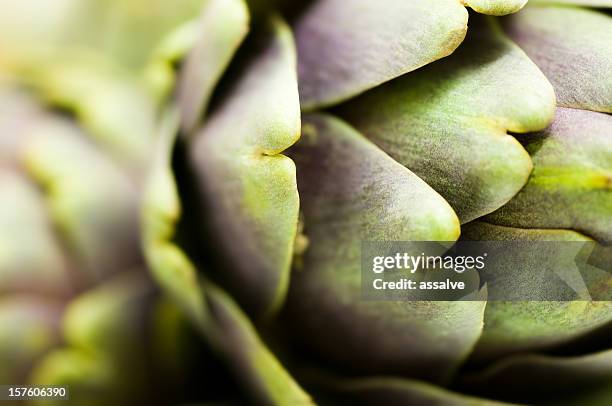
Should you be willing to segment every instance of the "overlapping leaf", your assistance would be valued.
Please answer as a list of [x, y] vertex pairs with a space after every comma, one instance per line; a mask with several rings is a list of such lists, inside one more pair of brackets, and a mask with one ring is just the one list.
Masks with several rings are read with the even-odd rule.
[[493, 20], [486, 20], [471, 28], [468, 38], [456, 53], [445, 59], [375, 89], [341, 107], [340, 112], [364, 134], [400, 163], [412, 170], [449, 201], [464, 223], [496, 210], [513, 197], [525, 185], [532, 166], [528, 154], [508, 131], [521, 133], [543, 129], [552, 119], [555, 102], [553, 90], [544, 76], [519, 48], [507, 39]]
[[305, 119], [304, 131], [307, 135], [290, 153], [298, 167], [298, 184], [304, 217], [304, 232], [310, 243], [301, 261], [304, 265], [293, 273], [289, 302], [289, 316], [296, 333], [304, 343], [326, 358], [354, 371], [369, 372], [404, 373], [430, 379], [444, 379], [467, 354], [479, 336], [482, 326], [483, 302], [366, 302], [361, 299], [361, 265], [360, 249], [362, 240], [428, 240], [451, 241], [457, 239], [459, 232], [458, 219], [447, 203], [418, 177], [392, 159], [345, 123], [331, 116], [313, 115]]
[[245, 3], [241, 0], [212, 0], [205, 6], [198, 28], [198, 36], [202, 39], [196, 42], [185, 62], [184, 72], [181, 74], [178, 88], [183, 126], [183, 130], [187, 132], [194, 130], [202, 115], [206, 110], [214, 87], [227, 67], [237, 48], [247, 34], [248, 12]]
[[144, 247], [149, 265], [158, 282], [180, 305], [209, 344], [237, 374], [236, 378], [243, 383], [253, 400], [257, 402], [283, 404], [310, 404], [309, 397], [286, 371], [261, 340], [251, 322], [229, 295], [211, 283], [200, 279], [199, 268], [176, 241], [176, 229], [181, 216], [181, 202], [171, 164], [171, 154], [179, 128], [178, 115], [170, 111], [165, 118], [158, 141], [156, 157], [147, 186], [143, 207]]
[[[508, 302], [494, 301], [487, 304], [485, 315], [485, 328], [475, 351], [475, 358], [492, 358], [510, 353], [548, 349], [582, 336], [611, 321], [612, 317], [612, 302], [602, 301], [597, 302], [583, 301], [556, 302]], [[564, 230], [523, 229], [499, 226], [480, 222], [475, 222], [463, 227], [462, 238], [467, 240], [496, 241], [510, 240], [535, 241], [590, 241], [591, 239], [574, 231]], [[526, 271], [535, 273], [539, 272], [537, 265], [523, 264], [528, 267]], [[560, 244], [558, 249], [563, 250], [564, 246]], [[547, 255], [555, 255], [554, 252]]]
[[[555, 85], [561, 105], [569, 108], [558, 108], [553, 125], [534, 138], [525, 139], [524, 143], [532, 156], [535, 168], [526, 187], [504, 207], [487, 218], [491, 222], [522, 227], [557, 228], [575, 229], [601, 241], [612, 241], [612, 142], [609, 135], [612, 130], [612, 118], [596, 111], [609, 112], [612, 107], [611, 79], [612, 51], [606, 38], [612, 38], [612, 18], [601, 13], [575, 8], [550, 7], [530, 7], [522, 17], [508, 19], [504, 27], [526, 50], [549, 76]], [[592, 27], [597, 27], [599, 34], [592, 40]]]
[[[300, 96], [303, 107], [308, 109], [335, 104], [448, 55], [452, 53], [463, 40], [467, 29], [468, 14], [461, 2], [452, 0], [438, 0], [426, 2], [406, 2], [391, 0], [373, 2], [366, 0], [316, 0], [301, 13], [294, 25], [298, 48], [299, 62]], [[502, 1], [490, 0], [477, 0], [463, 2], [480, 12], [497, 15], [515, 12], [525, 4], [525, 0]]]
[[68, 307], [64, 316], [62, 330], [65, 346], [55, 349], [39, 359], [30, 376], [30, 384], [67, 385], [70, 389], [71, 401], [102, 405], [110, 402], [125, 404], [134, 401], [140, 397], [146, 398], [146, 385], [152, 381], [147, 368], [147, 348], [141, 344], [148, 333], [147, 329], [149, 316], [153, 287], [142, 273], [127, 273], [120, 275], [99, 287], [76, 298]]
[[47, 351], [60, 343], [61, 338], [58, 329], [60, 322], [62, 306], [58, 301], [35, 298], [30, 295], [16, 295], [7, 296], [3, 295], [0, 299], [0, 322], [3, 327], [0, 331], [0, 356], [2, 363], [0, 370], [0, 381], [5, 382], [23, 382], [27, 377], [30, 367]]
[[571, 7], [529, 7], [524, 11], [504, 20], [504, 29], [508, 34], [542, 70], [555, 88], [559, 106], [612, 113], [612, 17], [597, 11]]
[[[221, 217], [220, 222], [235, 222], [233, 227], [255, 226], [246, 246], [252, 247], [268, 237], [272, 241], [280, 237], [284, 245], [292, 246], [295, 232], [286, 234], [266, 227], [273, 222], [248, 217], [257, 213], [257, 206], [248, 211], [248, 204], [257, 204], [256, 197], [267, 196], [271, 201], [278, 200], [276, 206], [294, 203], [296, 196], [292, 196], [290, 160], [277, 153], [300, 132], [293, 128], [299, 120], [295, 75], [290, 68], [295, 65], [290, 34], [280, 19], [274, 17], [260, 47], [264, 52], [253, 57], [245, 77], [235, 85], [220, 107], [212, 113], [205, 127], [194, 140], [197, 149], [196, 176], [213, 182], [213, 191], [205, 182], [206, 199], [220, 198], [224, 204], [234, 204], [233, 188], [225, 188], [233, 175], [250, 187], [239, 201], [240, 208], [234, 213], [231, 208], [221, 206], [220, 211], [208, 214]], [[157, 280], [178, 302], [208, 343], [234, 372], [254, 402], [265, 404], [310, 404], [310, 399], [262, 342], [248, 318], [230, 296], [213, 284], [199, 277], [200, 265], [196, 265], [175, 239], [181, 215], [181, 201], [172, 168], [172, 153], [179, 130], [180, 112], [170, 108], [161, 123], [154, 163], [147, 185], [143, 211], [144, 247], [148, 261]], [[286, 289], [288, 266], [283, 260], [279, 267], [264, 267], [257, 270], [268, 274], [274, 281], [258, 289], [254, 297], [268, 307], [278, 294], [276, 289]], [[273, 111], [267, 117], [261, 109], [267, 106], [257, 103], [269, 86], [274, 86], [282, 92], [268, 96], [271, 103], [281, 101], [280, 111]], [[269, 188], [250, 172], [254, 168], [269, 174], [260, 179], [272, 182], [275, 175], [286, 176], [286, 184]], [[234, 229], [232, 234], [222, 228], [216, 230], [224, 242], [223, 249], [235, 243], [231, 241], [238, 229]], [[297, 222], [297, 201], [294, 214], [281, 219], [295, 230]], [[213, 63], [212, 67], [195, 66], [200, 72], [214, 70], [217, 62], [198, 58], [197, 64]], [[240, 132], [232, 133], [237, 118], [245, 120]], [[243, 268], [227, 268], [238, 277], [248, 264], [243, 262]], [[255, 274], [250, 278], [265, 278], [266, 274]], [[234, 157], [241, 159], [237, 166], [232, 165]], [[266, 249], [247, 253], [264, 254]], [[233, 219], [235, 213], [246, 218]], [[283, 252], [291, 247], [279, 247]], [[199, 91], [209, 92], [211, 88], [206, 88]], [[255, 284], [257, 279], [246, 279]], [[209, 178], [220, 174], [221, 178]]]
[[246, 69], [239, 72], [240, 76], [231, 83], [221, 104], [210, 115], [204, 127], [194, 138], [190, 148], [190, 156], [197, 180], [203, 221], [218, 243], [219, 256], [228, 264], [223, 280], [233, 294], [252, 312], [260, 315], [273, 312], [282, 304], [287, 288], [294, 240], [296, 234], [299, 202], [293, 161], [280, 154], [298, 139], [300, 134], [300, 117], [293, 38], [287, 26], [279, 18], [275, 17], [270, 20], [261, 36], [253, 38], [249, 46], [255, 51], [250, 58], [246, 56]]
[[507, 1], [491, 0], [466, 0], [462, 2], [474, 10], [474, 11], [485, 14], [499, 16], [515, 13], [524, 7], [528, 0], [511, 0]]
[[601, 241], [612, 241], [612, 138], [612, 117], [606, 114], [574, 109], [558, 108], [554, 124], [536, 136], [525, 138], [524, 143], [534, 162], [534, 169], [527, 185], [509, 203], [486, 218], [496, 224], [530, 228], [562, 228], [578, 230]]

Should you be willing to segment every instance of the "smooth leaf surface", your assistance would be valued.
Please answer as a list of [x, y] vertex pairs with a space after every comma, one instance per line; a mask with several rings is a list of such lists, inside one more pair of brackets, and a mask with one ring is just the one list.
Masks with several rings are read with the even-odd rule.
[[288, 303], [288, 319], [299, 340], [323, 357], [355, 372], [384, 373], [399, 373], [436, 380], [444, 379], [471, 349], [481, 332], [484, 302], [367, 302], [361, 298], [361, 242], [369, 240], [412, 241], [426, 240], [453, 241], [460, 235], [458, 219], [448, 204], [422, 180], [396, 162], [352, 128], [338, 119], [323, 114], [305, 117], [304, 137], [290, 153], [298, 168], [298, 184], [304, 217], [304, 233], [310, 242], [298, 268], [293, 272]]
[[387, 0], [374, 2], [367, 0], [316, 0], [303, 12], [294, 25], [298, 51], [300, 95], [302, 106], [308, 109], [337, 103], [452, 53], [464, 38], [467, 27], [468, 13], [458, 0], [437, 0], [428, 2]]
[[49, 217], [49, 211], [45, 203], [45, 195], [35, 182], [23, 173], [23, 146], [28, 137], [28, 132], [38, 125], [44, 114], [36, 103], [23, 93], [11, 88], [4, 88], [0, 93], [0, 257], [0, 293], [33, 292], [64, 295], [73, 288], [68, 278], [69, 259], [65, 257], [53, 223]]
[[[612, 320], [612, 302], [605, 301], [591, 302], [587, 301], [549, 302], [512, 302], [495, 301], [487, 303], [485, 313], [485, 327], [474, 353], [476, 359], [487, 359], [511, 353], [548, 349], [585, 335]], [[476, 222], [463, 226], [462, 231], [462, 238], [466, 240], [483, 241], [521, 240], [526, 241], [591, 241], [588, 237], [569, 230], [555, 230], [523, 229], [499, 226], [481, 222]], [[529, 269], [535, 273], [539, 269]]]
[[214, 323], [208, 333], [211, 345], [224, 356], [237, 375], [246, 385], [257, 404], [292, 404], [309, 405], [313, 403], [309, 396], [289, 374], [258, 336], [257, 332], [247, 317], [229, 295], [210, 283], [206, 283], [207, 300]]
[[193, 47], [197, 40], [199, 32], [199, 25], [197, 20], [188, 22], [178, 27], [161, 40], [152, 54], [151, 58], [143, 70], [144, 79], [144, 83], [153, 97], [157, 102], [159, 107], [168, 101], [174, 95], [177, 78], [177, 71], [176, 67], [181, 63], [184, 57]]
[[149, 60], [158, 43], [177, 27], [198, 17], [201, 9], [208, 4], [210, 0], [177, 0], [169, 2], [164, 0], [78, 0], [73, 2], [62, 27], [64, 36], [61, 48], [66, 49], [70, 48], [93, 49], [110, 57], [120, 65], [136, 72], [140, 71]]
[[52, 228], [42, 195], [36, 190], [35, 186], [13, 171], [2, 169], [0, 173], [0, 200], [2, 204], [0, 211], [0, 294], [23, 291], [32, 291], [65, 294], [70, 288], [67, 276], [65, 259]]
[[515, 13], [522, 9], [527, 4], [527, 0], [463, 0], [464, 4], [477, 12], [490, 15], [499, 16]]
[[167, 111], [161, 122], [154, 155], [149, 175], [146, 183], [141, 212], [142, 220], [143, 247], [149, 267], [157, 281], [163, 287], [195, 324], [198, 330], [205, 329], [208, 317], [203, 292], [199, 285], [196, 267], [187, 256], [180, 246], [174, 241], [182, 211], [182, 206], [171, 164], [172, 153], [179, 130], [179, 120], [177, 112]]
[[5, 65], [15, 58], [30, 57], [41, 52], [48, 52], [48, 49], [56, 46], [65, 40], [65, 27], [72, 11], [79, 0], [5, 0], [0, 15], [0, 48], [4, 51], [0, 57], [0, 71], [2, 71]]
[[142, 168], [147, 161], [153, 134], [154, 112], [155, 104], [151, 95], [147, 93], [144, 86], [134, 77], [109, 60], [101, 57], [84, 54], [63, 54], [60, 61], [44, 59], [32, 61], [33, 66], [24, 65], [16, 70], [19, 82], [33, 87], [41, 98], [53, 105], [73, 112], [80, 123], [92, 136], [126, 164], [136, 168]]
[[144, 344], [149, 327], [153, 288], [148, 279], [140, 272], [126, 272], [79, 296], [67, 307], [63, 321], [64, 346], [45, 355], [31, 372], [30, 384], [69, 385], [71, 400], [80, 404], [102, 404], [115, 403], [128, 404], [137, 400], [146, 398], [146, 384], [150, 379], [147, 361], [150, 357]]
[[300, 134], [300, 114], [297, 87], [295, 51], [290, 29], [277, 17], [271, 17], [262, 35], [254, 38], [247, 48], [255, 53], [247, 59], [244, 71], [236, 72], [239, 76], [231, 81], [221, 104], [211, 113], [205, 126], [194, 138], [190, 148], [190, 159], [196, 175], [205, 227], [219, 244], [218, 250], [221, 261], [226, 263], [224, 283], [245, 307], [255, 314], [262, 315], [276, 311], [283, 302], [286, 293], [294, 240], [296, 234], [299, 202], [293, 161], [280, 154], [298, 139]]
[[531, 228], [557, 228], [574, 229], [603, 242], [612, 240], [612, 137], [612, 115], [575, 109], [558, 108], [555, 120], [551, 126], [537, 135], [525, 137], [524, 145], [532, 157], [534, 169], [526, 186], [506, 205], [494, 213], [487, 217], [487, 221], [502, 225]]
[[137, 219], [137, 191], [126, 172], [86, 138], [82, 132], [70, 122], [55, 118], [47, 118], [41, 120], [24, 134], [20, 157], [24, 168], [33, 181], [45, 191], [44, 199], [54, 225], [59, 229], [64, 243], [83, 272], [77, 277], [82, 277], [84, 282], [90, 282], [135, 263], [139, 260], [138, 252]]
[[340, 107], [340, 114], [393, 158], [420, 176], [449, 202], [464, 223], [496, 210], [513, 197], [525, 185], [532, 167], [528, 154], [509, 132], [523, 133], [543, 129], [553, 118], [555, 102], [553, 89], [539, 70], [518, 47], [509, 41], [499, 29], [495, 20], [474, 20], [466, 41], [453, 55], [373, 90]]
[[539, 5], [572, 5], [579, 6], [596, 7], [603, 8], [612, 7], [612, 0], [531, 0], [530, 4]]
[[296, 20], [294, 27], [298, 48], [300, 95], [302, 106], [309, 110], [336, 104], [451, 54], [464, 39], [467, 30], [468, 14], [463, 5], [485, 14], [502, 15], [516, 12], [524, 6], [527, 0], [436, 0], [427, 2], [386, 0], [373, 2], [366, 0], [316, 0], [306, 7]]
[[111, 60], [122, 69], [138, 74], [150, 61], [165, 38], [182, 25], [197, 18], [203, 5], [209, 2], [205, 0], [179, 0], [170, 2], [159, 0], [6, 0], [0, 13], [0, 47], [4, 51], [0, 57], [0, 72], [25, 63], [43, 70], [49, 61], [64, 61], [67, 55], [82, 54], [93, 54]]
[[612, 113], [612, 17], [601, 12], [571, 7], [550, 7], [527, 7], [524, 11], [504, 20], [504, 29], [509, 35], [541, 69], [554, 86], [557, 96], [559, 106]]
[[23, 382], [30, 368], [42, 354], [60, 343], [60, 324], [61, 304], [52, 300], [47, 300], [27, 295], [5, 295], [0, 298], [0, 323], [3, 327], [0, 331], [0, 381], [14, 383]]
[[195, 129], [201, 117], [206, 110], [214, 88], [248, 31], [249, 17], [247, 7], [243, 0], [209, 0], [205, 6], [198, 25], [196, 42], [184, 63], [178, 87], [179, 106], [181, 110], [182, 126], [183, 131], [189, 133]]

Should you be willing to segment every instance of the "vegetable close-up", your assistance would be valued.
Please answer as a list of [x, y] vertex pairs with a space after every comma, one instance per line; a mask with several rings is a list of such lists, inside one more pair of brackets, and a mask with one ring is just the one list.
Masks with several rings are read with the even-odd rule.
[[0, 9], [0, 403], [26, 400], [26, 404], [125, 405], [251, 404], [256, 405], [611, 405], [612, 396], [612, 1], [596, 0], [9, 0]]

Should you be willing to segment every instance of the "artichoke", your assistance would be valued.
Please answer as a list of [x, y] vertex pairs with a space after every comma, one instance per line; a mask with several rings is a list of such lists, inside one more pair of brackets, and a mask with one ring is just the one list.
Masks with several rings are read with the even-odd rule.
[[[612, 403], [612, 254], [612, 21], [607, 0], [433, 0], [428, 2], [389, 0], [217, 0], [143, 1], [60, 0], [50, 4], [14, 0], [0, 15], [0, 85], [0, 138], [4, 143], [0, 194], [3, 200], [0, 261], [0, 351], [7, 360], [0, 369], [0, 383], [59, 383], [69, 385], [74, 401], [108, 404], [207, 402], [291, 405], [389, 404], [408, 405], [551, 404], [606, 405]], [[362, 293], [362, 243], [369, 241], [464, 241], [579, 242], [591, 246], [587, 278], [597, 281], [601, 300], [495, 301], [483, 287], [467, 300], [364, 300]], [[518, 265], [537, 277], [545, 261], [531, 258]], [[553, 250], [540, 255], [557, 258], [565, 253]]]

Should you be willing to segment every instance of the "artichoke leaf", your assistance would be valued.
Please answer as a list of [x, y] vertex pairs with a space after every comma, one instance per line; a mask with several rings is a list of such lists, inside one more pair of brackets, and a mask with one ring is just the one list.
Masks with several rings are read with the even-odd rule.
[[64, 42], [60, 44], [59, 52], [69, 49], [95, 49], [133, 72], [139, 72], [147, 64], [158, 45], [167, 35], [186, 22], [196, 19], [202, 7], [207, 5], [210, 0], [177, 0], [170, 2], [163, 0], [72, 0], [72, 5], [66, 14], [68, 19], [64, 23]]
[[61, 246], [57, 243], [47, 211], [43, 197], [36, 188], [21, 176], [10, 170], [0, 168], [0, 199], [2, 206], [0, 213], [0, 293], [23, 291], [31, 291], [66, 294], [70, 289], [66, 265]]
[[[612, 301], [565, 301], [517, 302], [491, 301], [487, 304], [484, 318], [485, 327], [473, 355], [474, 359], [488, 359], [512, 353], [549, 349], [582, 337], [612, 321]], [[463, 226], [462, 231], [462, 239], [480, 241], [593, 241], [589, 238], [572, 230], [548, 230], [505, 227], [479, 221]], [[540, 269], [532, 264], [533, 269], [526, 269], [536, 275]], [[564, 249], [561, 244], [558, 249]]]
[[147, 375], [147, 347], [142, 345], [148, 333], [147, 328], [153, 297], [154, 288], [141, 269], [122, 273], [99, 286], [77, 297], [67, 306], [63, 320], [63, 334], [66, 345], [50, 352], [42, 358], [31, 372], [29, 383], [40, 385], [69, 385], [71, 400], [81, 404], [108, 404], [109, 402], [127, 404], [136, 401], [139, 394], [147, 393], [145, 388], [151, 377]]
[[185, 23], [174, 30], [162, 39], [152, 54], [151, 58], [143, 70], [144, 80], [144, 84], [157, 103], [159, 111], [165, 104], [173, 95], [177, 79], [177, 71], [176, 66], [180, 64], [187, 53], [193, 48], [197, 41], [199, 30], [198, 20], [194, 20]]
[[60, 57], [64, 55], [89, 49], [114, 61], [119, 65], [133, 72], [139, 72], [149, 60], [160, 41], [177, 27], [197, 17], [204, 1], [200, 0], [180, 0], [169, 2], [161, 0], [6, 0], [0, 13], [0, 45], [4, 52], [0, 61], [8, 62], [45, 56]]
[[198, 330], [205, 329], [208, 317], [203, 292], [199, 285], [196, 267], [178, 244], [174, 241], [181, 216], [182, 208], [176, 182], [171, 165], [172, 154], [179, 128], [179, 116], [176, 108], [170, 108], [164, 114], [161, 122], [152, 163], [146, 183], [141, 210], [143, 243], [143, 250], [150, 269], [157, 281], [176, 302], [195, 324]]
[[86, 274], [76, 276], [88, 283], [98, 280], [112, 272], [139, 262], [137, 227], [137, 191], [126, 172], [108, 157], [95, 145], [71, 122], [52, 117], [47, 117], [40, 120], [24, 134], [20, 156], [25, 171], [44, 192], [44, 200], [49, 209], [49, 214], [54, 226], [58, 229], [65, 244], [74, 254], [75, 260]]
[[311, 398], [292, 377], [259, 337], [255, 328], [234, 300], [225, 292], [210, 282], [204, 282], [204, 287], [207, 293], [207, 301], [214, 323], [207, 332], [207, 336], [213, 348], [222, 354], [237, 375], [238, 379], [244, 382], [252, 398], [257, 404], [292, 405], [309, 405], [314, 404]]
[[544, 129], [554, 116], [555, 98], [553, 88], [540, 71], [519, 48], [506, 38], [495, 20], [489, 18], [485, 21], [475, 19], [466, 40], [454, 54], [443, 60], [379, 87], [340, 107], [338, 113], [397, 161], [416, 173], [448, 201], [464, 223], [494, 211], [510, 200], [526, 183], [532, 167], [530, 157], [518, 141], [506, 132], [524, 133]]
[[103, 56], [85, 53], [64, 53], [60, 61], [46, 58], [28, 62], [16, 68], [17, 80], [34, 88], [42, 99], [55, 106], [67, 109], [73, 113], [88, 134], [124, 163], [135, 169], [142, 169], [148, 158], [153, 131], [155, 107], [154, 99], [147, 91], [145, 85], [134, 76]]
[[232, 298], [213, 284], [198, 277], [199, 268], [175, 240], [176, 229], [181, 217], [181, 202], [171, 165], [172, 150], [179, 128], [178, 108], [165, 113], [156, 148], [156, 156], [146, 188], [142, 212], [143, 220], [144, 250], [150, 268], [158, 282], [189, 317], [199, 332], [225, 363], [229, 365], [254, 399], [265, 404], [310, 404], [309, 398], [286, 371], [261, 340], [252, 324]]
[[281, 153], [299, 139], [300, 132], [300, 113], [297, 89], [295, 50], [290, 30], [279, 17], [271, 17], [261, 36], [255, 36], [247, 49], [255, 52], [247, 58], [244, 69], [231, 83], [218, 107], [210, 114], [204, 127], [193, 138], [189, 148], [191, 165], [195, 173], [204, 228], [218, 244], [219, 262], [226, 264], [221, 277], [223, 284], [253, 315], [268, 316], [275, 312], [283, 303], [289, 280], [289, 270], [297, 228], [299, 203], [294, 163]]
[[289, 152], [298, 167], [298, 183], [304, 220], [304, 232], [310, 243], [302, 258], [302, 268], [293, 272], [288, 303], [288, 318], [296, 335], [306, 345], [330, 361], [354, 371], [373, 373], [398, 373], [435, 380], [444, 380], [467, 355], [480, 335], [485, 304], [481, 301], [457, 302], [364, 301], [361, 296], [361, 241], [376, 241], [455, 241], [459, 234], [459, 221], [447, 202], [417, 176], [396, 162], [344, 122], [329, 115], [312, 115], [305, 118], [303, 139]]
[[431, 2], [385, 0], [374, 2], [367, 0], [317, 0], [303, 12], [294, 25], [298, 51], [300, 98], [303, 107], [307, 109], [335, 104], [452, 53], [463, 40], [467, 29], [468, 12], [457, 0], [438, 0]]
[[530, 4], [537, 5], [570, 5], [590, 7], [601, 8], [607, 8], [612, 7], [612, 0], [531, 0]]
[[550, 127], [536, 135], [525, 137], [524, 145], [532, 157], [534, 169], [526, 186], [507, 204], [492, 214], [486, 217], [486, 221], [501, 225], [530, 228], [560, 228], [577, 230], [602, 242], [612, 242], [612, 137], [612, 115], [576, 109], [558, 108], [554, 122]]
[[25, 383], [29, 368], [47, 351], [60, 344], [60, 323], [62, 306], [60, 302], [23, 294], [15, 294], [13, 295], [3, 295], [0, 299], [0, 323], [3, 327], [0, 331], [0, 377], [0, 381], [9, 384]]
[[301, 13], [294, 25], [298, 49], [300, 95], [302, 106], [309, 110], [333, 105], [351, 98], [363, 92], [449, 55], [461, 44], [467, 31], [468, 13], [464, 6], [468, 6], [480, 13], [498, 15], [513, 13], [521, 9], [528, 0], [439, 0], [424, 2], [387, 0], [374, 2], [367, 0], [316, 0]]
[[191, 133], [199, 123], [200, 118], [206, 110], [214, 88], [239, 46], [245, 38], [248, 31], [249, 16], [247, 6], [243, 0], [209, 0], [205, 6], [197, 28], [197, 39], [186, 59], [179, 78], [178, 89], [178, 96], [181, 113], [182, 129], [185, 133]]
[[463, 3], [479, 13], [490, 15], [499, 16], [516, 13], [526, 5], [528, 0], [462, 0]]
[[[612, 17], [601, 12], [573, 7], [564, 7], [528, 7], [522, 12], [503, 20], [503, 28], [507, 33], [526, 53], [543, 72], [551, 82], [556, 92], [559, 106], [612, 113]], [[612, 7], [612, 2], [607, 1], [607, 5]]]

